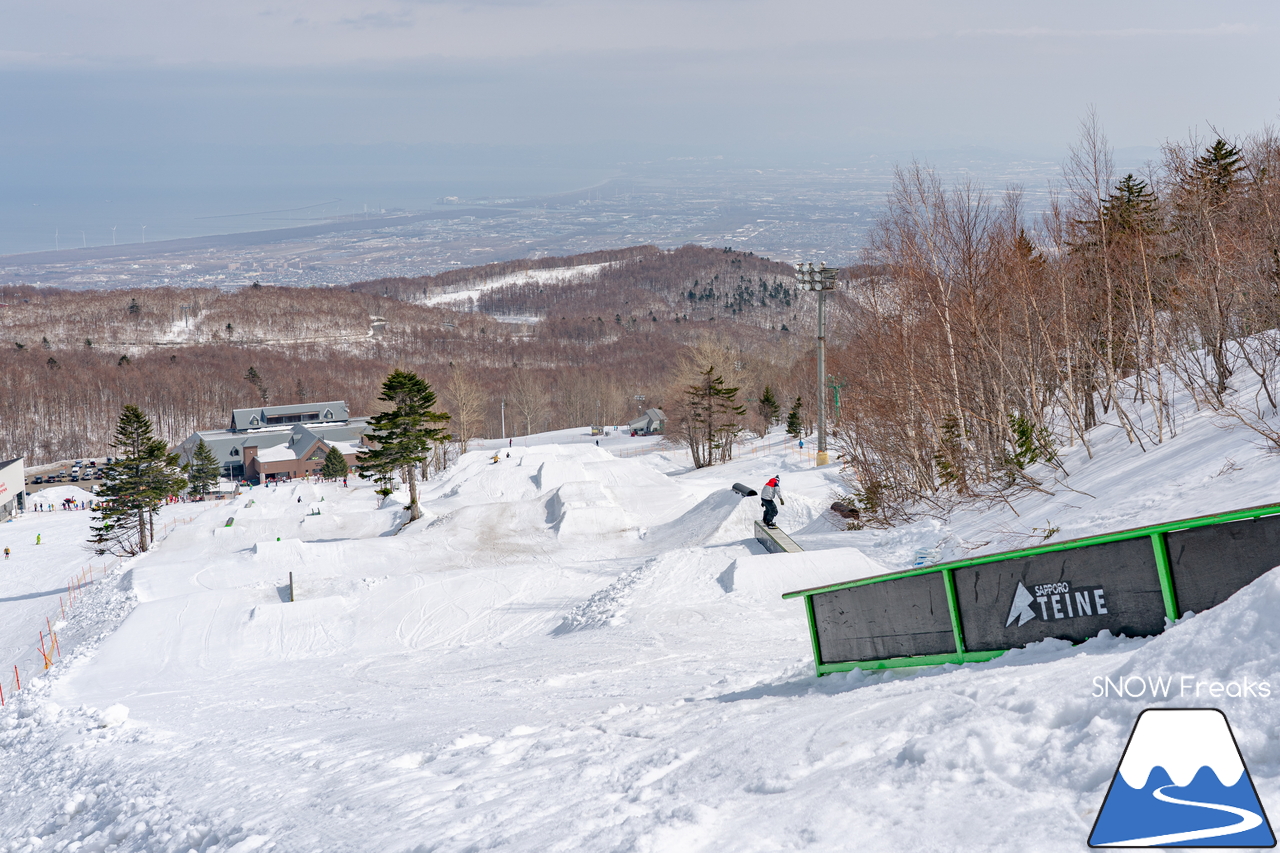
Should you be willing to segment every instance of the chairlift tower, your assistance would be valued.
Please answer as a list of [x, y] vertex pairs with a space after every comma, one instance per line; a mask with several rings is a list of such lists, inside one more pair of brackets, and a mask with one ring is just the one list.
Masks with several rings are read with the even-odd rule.
[[827, 379], [825, 368], [825, 300], [827, 292], [835, 290], [839, 268], [828, 268], [824, 262], [817, 268], [811, 263], [796, 264], [796, 277], [801, 289], [817, 292], [818, 296], [817, 365], [818, 381], [817, 388], [817, 433], [818, 443], [815, 464], [821, 466], [830, 463], [827, 448], [826, 407]]

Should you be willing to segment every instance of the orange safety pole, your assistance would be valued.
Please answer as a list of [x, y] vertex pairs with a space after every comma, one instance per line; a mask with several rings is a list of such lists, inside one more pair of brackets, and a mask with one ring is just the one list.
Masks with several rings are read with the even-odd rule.
[[66, 615], [65, 612], [65, 606], [63, 602], [63, 599], [60, 595], [59, 600], [61, 613], [64, 620]]
[[20, 691], [21, 689], [20, 677], [19, 674], [18, 667], [15, 663], [14, 667], [15, 681], [17, 685], [17, 690]]

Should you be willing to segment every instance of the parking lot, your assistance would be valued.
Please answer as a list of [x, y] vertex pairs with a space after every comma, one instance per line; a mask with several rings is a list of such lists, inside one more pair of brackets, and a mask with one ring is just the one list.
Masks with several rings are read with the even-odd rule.
[[101, 468], [106, 462], [105, 458], [72, 460], [29, 469], [26, 474], [26, 491], [32, 494], [49, 487], [65, 485], [75, 485], [92, 492], [97, 483], [101, 482]]

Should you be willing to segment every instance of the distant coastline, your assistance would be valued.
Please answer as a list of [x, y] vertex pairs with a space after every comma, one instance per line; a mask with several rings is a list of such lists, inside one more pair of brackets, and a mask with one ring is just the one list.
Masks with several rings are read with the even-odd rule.
[[0, 267], [26, 266], [73, 263], [82, 261], [121, 260], [203, 250], [268, 244], [288, 240], [306, 239], [326, 234], [394, 227], [432, 219], [454, 219], [464, 216], [479, 218], [494, 218], [509, 215], [514, 211], [501, 208], [455, 208], [450, 210], [387, 216], [277, 229], [268, 229], [108, 246], [79, 247], [56, 250], [0, 255]]

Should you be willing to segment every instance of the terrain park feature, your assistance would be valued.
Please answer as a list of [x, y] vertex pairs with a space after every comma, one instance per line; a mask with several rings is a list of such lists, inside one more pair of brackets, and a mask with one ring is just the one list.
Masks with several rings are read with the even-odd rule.
[[1273, 504], [1082, 538], [786, 593], [783, 599], [804, 598], [817, 675], [843, 671], [983, 661], [1049, 637], [1079, 643], [1104, 631], [1131, 637], [1157, 635], [1182, 614], [1199, 612], [1218, 605], [1280, 563], [1280, 505]]

